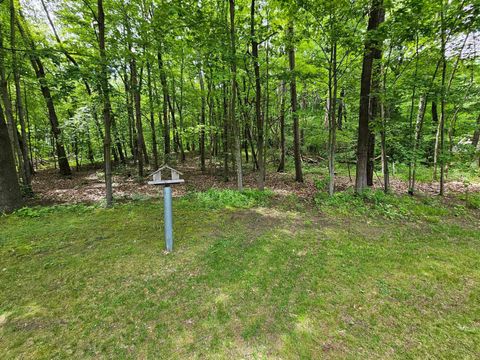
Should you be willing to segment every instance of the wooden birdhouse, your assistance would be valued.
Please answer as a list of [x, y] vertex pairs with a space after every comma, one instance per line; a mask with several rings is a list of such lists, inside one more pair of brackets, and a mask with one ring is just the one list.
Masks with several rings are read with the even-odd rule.
[[168, 186], [170, 185], [184, 183], [184, 179], [180, 179], [180, 175], [184, 175], [182, 173], [175, 169], [165, 164], [158, 169], [150, 175], [153, 178], [152, 181], [149, 181], [148, 184], [153, 185], [161, 185]]

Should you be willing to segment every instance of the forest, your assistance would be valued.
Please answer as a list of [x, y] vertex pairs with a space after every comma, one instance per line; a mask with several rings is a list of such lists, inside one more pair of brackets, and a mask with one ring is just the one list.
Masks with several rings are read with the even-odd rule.
[[[153, 358], [391, 358], [474, 358], [479, 349], [480, 241], [480, 1], [469, 0], [0, 0], [0, 253], [1, 257], [0, 346], [10, 358]], [[158, 203], [162, 188], [148, 183], [162, 165], [180, 170], [182, 183], [173, 185], [175, 251], [162, 252], [165, 207]]]

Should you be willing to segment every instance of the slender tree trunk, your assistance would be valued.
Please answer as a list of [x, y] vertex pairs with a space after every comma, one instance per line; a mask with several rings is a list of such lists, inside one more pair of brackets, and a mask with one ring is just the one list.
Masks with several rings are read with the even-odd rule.
[[160, 77], [162, 89], [163, 97], [163, 119], [164, 127], [163, 125], [164, 131], [164, 152], [167, 163], [171, 151], [170, 138], [170, 130], [168, 118], [168, 105], [169, 97], [167, 79], [161, 52], [159, 50], [157, 54], [159, 72], [160, 70]]
[[22, 167], [24, 191], [31, 195], [33, 192], [31, 186], [31, 181], [32, 175], [30, 163], [26, 129], [25, 122], [25, 112], [23, 104], [20, 82], [20, 70], [17, 55], [16, 47], [15, 14], [15, 7], [14, 0], [10, 0], [10, 5], [10, 45], [12, 49], [12, 65], [15, 88], [15, 93], [18, 119], [21, 129], [21, 152], [23, 169]]
[[201, 95], [201, 103], [200, 126], [199, 146], [200, 158], [200, 167], [202, 172], [205, 172], [206, 168], [205, 167], [205, 128], [206, 114], [205, 116], [206, 108], [205, 92], [204, 79], [204, 75], [203, 68], [200, 68], [199, 72], [199, 76]]
[[148, 94], [149, 100], [150, 122], [152, 142], [152, 148], [154, 164], [153, 164], [155, 169], [159, 168], [158, 155], [157, 142], [156, 137], [155, 120], [154, 105], [153, 92], [151, 74], [151, 66], [149, 61], [147, 59], [147, 78]]
[[110, 109], [111, 119], [111, 125], [113, 133], [114, 142], [115, 146], [113, 147], [113, 151], [115, 162], [119, 160], [115, 158], [118, 154], [119, 159], [122, 164], [126, 164], [126, 160], [125, 155], [123, 149], [122, 142], [118, 133], [118, 130], [116, 124], [116, 120], [112, 109]]
[[480, 168], [480, 141], [479, 143], [480, 135], [480, 114], [477, 118], [476, 127], [472, 139], [472, 145], [474, 149], [475, 151], [476, 149], [478, 160], [478, 165]]
[[[370, 102], [373, 62], [375, 58], [379, 58], [377, 53], [381, 51], [379, 48], [381, 44], [375, 37], [368, 37], [365, 46], [365, 50], [362, 67], [360, 101], [358, 138], [357, 145], [357, 160], [356, 183], [355, 188], [357, 193], [361, 193], [368, 185], [368, 176], [369, 156], [372, 152], [372, 132], [370, 128]], [[376, 31], [381, 23], [384, 21], [384, 15], [383, 0], [372, 0], [372, 3], [367, 31], [372, 32]]]
[[243, 191], [243, 180], [242, 161], [241, 152], [240, 131], [240, 127], [236, 120], [236, 105], [237, 83], [236, 39], [235, 24], [235, 0], [229, 0], [230, 8], [230, 34], [231, 56], [231, 96], [229, 116], [230, 116], [230, 123], [234, 131], [234, 142], [235, 160], [237, 172], [237, 186], [239, 191]]
[[337, 129], [341, 131], [343, 128], [344, 107], [345, 90], [342, 88], [340, 92], [340, 96], [338, 100], [338, 106], [337, 125]]
[[132, 94], [130, 87], [131, 80], [129, 79], [128, 75], [125, 64], [123, 82], [124, 80], [125, 97], [126, 103], [128, 124], [129, 140], [129, 144], [135, 165], [138, 157], [138, 148], [136, 132], [135, 127], [135, 120], [133, 107]]
[[21, 151], [19, 148], [18, 133], [17, 133], [12, 105], [9, 93], [8, 84], [5, 67], [5, 55], [3, 45], [3, 32], [0, 23], [0, 93], [5, 109], [5, 113], [7, 121], [7, 127], [9, 135], [11, 141], [9, 142], [14, 159], [16, 155], [19, 165], [19, 169], [21, 173], [23, 168], [22, 163]]
[[426, 107], [426, 94], [422, 94], [420, 97], [417, 116], [415, 127], [415, 129], [412, 156], [410, 162], [410, 168], [412, 169], [412, 173], [409, 185], [409, 194], [413, 195], [415, 191], [416, 172], [417, 162], [417, 154], [419, 146], [420, 146], [423, 123]]
[[257, 131], [257, 157], [259, 174], [258, 172], [258, 186], [259, 190], [264, 190], [265, 184], [265, 175], [264, 152], [264, 120], [261, 108], [262, 108], [261, 103], [262, 96], [261, 89], [260, 68], [258, 58], [258, 43], [255, 32], [255, 13], [256, 11], [255, 0], [251, 0], [251, 29], [252, 51], [255, 79], [255, 112]]
[[172, 96], [168, 98], [168, 104], [171, 116], [172, 121], [173, 133], [174, 146], [174, 150], [177, 154], [178, 150], [180, 150], [182, 161], [184, 161], [185, 156], [182, 142], [177, 124], [176, 119], [175, 104], [176, 100], [175, 91], [175, 82], [173, 76], [172, 77]]
[[103, 6], [103, 0], [98, 0], [98, 19], [99, 47], [101, 67], [100, 71], [103, 102], [103, 114], [105, 130], [104, 145], [104, 162], [105, 172], [106, 194], [106, 200], [107, 208], [111, 206], [113, 201], [112, 180], [111, 148], [111, 115], [110, 111], [111, 109], [109, 93], [109, 84], [105, 43], [105, 16]]
[[177, 104], [178, 111], [180, 120], [179, 121], [180, 131], [179, 136], [181, 155], [181, 159], [183, 163], [186, 159], [182, 136], [184, 129], [183, 105], [184, 99], [184, 66], [185, 68], [184, 62], [185, 62], [183, 50], [182, 51], [181, 65], [180, 74], [180, 100], [176, 102]]
[[227, 86], [225, 82], [223, 85], [223, 106], [224, 110], [223, 112], [224, 116], [223, 127], [223, 158], [224, 156], [223, 162], [224, 162], [223, 166], [224, 180], [226, 183], [229, 179], [229, 169], [228, 165], [229, 161], [229, 116], [228, 108], [227, 95]]
[[285, 142], [285, 107], [286, 89], [286, 85], [285, 81], [282, 81], [281, 86], [281, 93], [279, 121], [280, 121], [280, 160], [278, 168], [277, 167], [277, 172], [284, 172], [285, 170], [286, 145]]
[[476, 149], [479, 143], [480, 137], [480, 114], [477, 118], [476, 125], [472, 138], [472, 146]]
[[295, 47], [293, 39], [294, 39], [294, 29], [293, 24], [294, 23], [290, 22], [287, 30], [289, 62], [290, 74], [291, 107], [293, 122], [294, 151], [295, 173], [295, 181], [299, 182], [303, 182], [302, 164], [300, 144], [299, 118], [297, 110], [297, 91], [296, 84], [295, 61]]
[[382, 162], [383, 182], [384, 192], [387, 193], [389, 192], [390, 184], [390, 180], [389, 169], [387, 149], [386, 143], [386, 122], [387, 124], [385, 105], [385, 100], [382, 99], [380, 103], [381, 121], [381, 129], [380, 133], [381, 137], [381, 150]]
[[329, 170], [329, 195], [333, 196], [335, 188], [335, 163], [336, 141], [336, 133], [337, 127], [335, 115], [336, 115], [337, 91], [337, 44], [335, 39], [332, 42], [330, 57], [329, 76], [329, 110], [328, 108], [329, 121], [328, 158]]
[[59, 123], [52, 96], [46, 79], [45, 70], [42, 62], [35, 52], [36, 48], [30, 36], [24, 28], [18, 18], [16, 18], [18, 28], [25, 42], [30, 44], [33, 51], [30, 54], [30, 60], [40, 86], [41, 91], [47, 106], [50, 123], [53, 135], [55, 140], [57, 157], [59, 168], [61, 174], [67, 176], [71, 176], [71, 171], [65, 149], [63, 144], [62, 133]]
[[135, 112], [135, 119], [137, 136], [138, 152], [138, 175], [141, 180], [144, 176], [144, 142], [142, 122], [141, 115], [141, 103], [140, 90], [137, 75], [137, 71], [136, 60], [133, 56], [130, 62], [131, 82], [131, 89], [133, 93]]
[[440, 188], [439, 192], [442, 197], [444, 194], [445, 166], [444, 151], [445, 121], [446, 91], [445, 87], [446, 77], [447, 64], [446, 55], [446, 29], [444, 7], [444, 0], [440, 0], [442, 1], [441, 15], [441, 49], [442, 69], [441, 92], [441, 109], [439, 126], [440, 140], [439, 145], [440, 167]]
[[0, 104], [0, 149], [3, 149], [0, 152], [0, 214], [6, 212], [10, 212], [22, 206], [22, 199], [15, 166], [14, 154], [13, 153], [3, 110]]

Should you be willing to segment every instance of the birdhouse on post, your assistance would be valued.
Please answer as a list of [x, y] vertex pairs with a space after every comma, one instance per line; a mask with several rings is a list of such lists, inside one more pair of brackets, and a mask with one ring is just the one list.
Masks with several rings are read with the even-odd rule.
[[149, 176], [153, 177], [152, 181], [149, 181], [148, 184], [152, 185], [156, 185], [171, 186], [169, 185], [184, 183], [184, 180], [179, 177], [184, 174], [175, 169], [165, 164], [158, 169]]
[[166, 246], [166, 251], [170, 253], [173, 249], [173, 226], [172, 203], [172, 196], [171, 185], [184, 183], [184, 179], [180, 179], [181, 172], [165, 164], [151, 174], [153, 180], [148, 182], [149, 185], [163, 185], [164, 205], [164, 230]]

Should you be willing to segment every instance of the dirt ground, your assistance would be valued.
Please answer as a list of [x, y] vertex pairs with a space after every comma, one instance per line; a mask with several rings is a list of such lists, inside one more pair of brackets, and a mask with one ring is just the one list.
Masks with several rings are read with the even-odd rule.
[[[103, 173], [101, 165], [83, 167], [78, 171], [73, 171], [73, 175], [69, 178], [62, 177], [55, 169], [50, 169], [38, 171], [32, 184], [35, 195], [28, 203], [32, 205], [95, 202], [103, 200], [105, 196]], [[229, 181], [225, 182], [222, 173], [222, 169], [211, 164], [203, 174], [200, 170], [198, 164], [198, 159], [189, 159], [183, 163], [178, 163], [174, 166], [183, 173], [185, 184], [173, 186], [173, 196], [181, 196], [190, 191], [204, 191], [212, 188], [217, 189], [236, 189], [236, 178], [233, 172], [230, 177]], [[266, 176], [266, 187], [281, 195], [294, 194], [305, 200], [311, 200], [317, 191], [314, 184], [315, 180], [321, 179], [321, 175], [313, 174], [306, 174], [304, 183], [295, 183], [293, 174], [269, 171]], [[159, 196], [162, 189], [147, 184], [147, 179], [140, 183], [135, 175], [135, 169], [131, 166], [114, 171], [113, 188], [115, 199], [128, 199], [145, 196]], [[438, 194], [439, 186], [437, 182], [417, 183], [418, 193], [428, 195]], [[257, 177], [249, 164], [245, 166], [244, 181], [245, 187], [255, 188], [257, 183]], [[446, 182], [446, 194], [461, 193], [467, 191], [462, 182], [455, 181]], [[336, 181], [336, 190], [341, 191], [354, 186], [354, 181], [345, 176], [337, 176]], [[404, 181], [392, 178], [391, 183], [392, 191], [399, 194], [407, 192], [408, 184]], [[475, 192], [480, 192], [480, 184], [473, 184], [469, 186], [468, 191]], [[382, 188], [380, 179], [376, 179], [375, 188]]]

